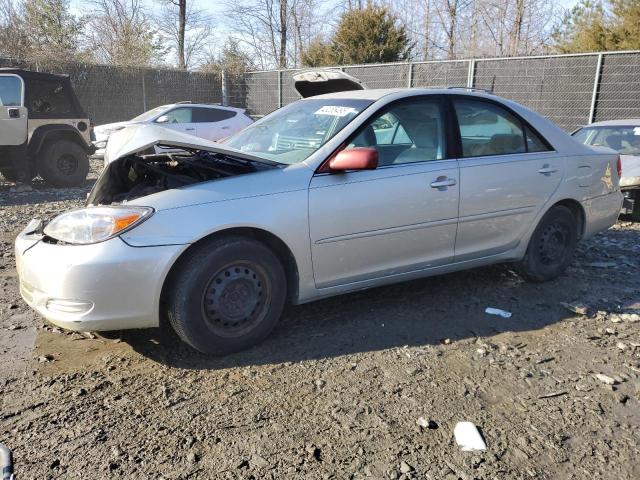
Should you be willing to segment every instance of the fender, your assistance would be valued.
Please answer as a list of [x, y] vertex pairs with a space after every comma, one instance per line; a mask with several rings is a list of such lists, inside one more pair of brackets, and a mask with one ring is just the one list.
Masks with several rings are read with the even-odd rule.
[[59, 139], [64, 138], [76, 142], [90, 155], [94, 153], [96, 149], [94, 145], [88, 145], [76, 128], [70, 125], [64, 124], [50, 124], [43, 125], [35, 129], [31, 137], [29, 144], [28, 152], [31, 157], [36, 156], [41, 150], [47, 141], [54, 139]]

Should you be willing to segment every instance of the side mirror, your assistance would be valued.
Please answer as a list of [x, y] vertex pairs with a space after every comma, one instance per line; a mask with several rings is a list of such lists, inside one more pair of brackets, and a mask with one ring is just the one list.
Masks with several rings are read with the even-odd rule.
[[326, 164], [321, 168], [322, 173], [331, 172], [342, 172], [352, 170], [372, 170], [377, 168], [378, 164], [378, 151], [372, 148], [362, 147], [358, 147], [341, 151]]
[[166, 123], [170, 120], [169, 119], [168, 115], [163, 115], [159, 117], [158, 117], [155, 122], [158, 123]]

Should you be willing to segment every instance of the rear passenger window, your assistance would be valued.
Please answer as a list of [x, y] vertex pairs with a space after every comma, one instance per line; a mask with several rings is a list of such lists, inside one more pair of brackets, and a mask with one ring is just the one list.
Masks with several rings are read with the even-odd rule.
[[209, 123], [216, 122], [228, 119], [236, 116], [237, 112], [229, 110], [220, 109], [214, 108], [194, 108], [194, 117], [193, 122], [198, 123]]
[[539, 152], [548, 151], [549, 149], [546, 143], [536, 134], [528, 127], [525, 127], [525, 131], [527, 146], [527, 152]]
[[459, 126], [462, 145], [462, 153], [464, 157], [469, 157], [514, 154], [529, 152], [536, 152], [548, 150], [546, 144], [533, 132], [528, 127], [523, 129], [522, 122], [503, 108], [491, 103], [467, 99], [455, 99], [454, 104]]

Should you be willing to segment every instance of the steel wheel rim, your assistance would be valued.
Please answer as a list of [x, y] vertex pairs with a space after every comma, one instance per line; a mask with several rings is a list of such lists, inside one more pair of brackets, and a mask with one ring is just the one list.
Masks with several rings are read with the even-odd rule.
[[566, 253], [569, 236], [569, 231], [566, 226], [558, 222], [554, 222], [544, 228], [541, 234], [538, 250], [541, 263], [548, 266], [549, 265], [556, 264], [563, 260]]
[[211, 276], [203, 293], [202, 300], [202, 313], [208, 328], [217, 335], [225, 337], [237, 337], [245, 334], [261, 322], [267, 313], [271, 290], [271, 285], [263, 268], [251, 261], [236, 261], [228, 264], [221, 268]]
[[78, 162], [76, 158], [71, 155], [63, 155], [57, 159], [57, 167], [59, 171], [65, 175], [72, 175], [76, 170], [78, 166]]

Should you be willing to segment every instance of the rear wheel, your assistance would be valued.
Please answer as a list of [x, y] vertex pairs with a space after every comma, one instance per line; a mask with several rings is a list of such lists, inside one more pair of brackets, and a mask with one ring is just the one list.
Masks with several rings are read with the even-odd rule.
[[242, 237], [225, 237], [202, 244], [186, 254], [173, 274], [165, 291], [167, 316], [173, 328], [181, 339], [203, 353], [223, 355], [235, 352], [249, 347], [260, 341], [269, 334], [279, 319], [284, 306], [287, 288], [283, 266], [272, 251], [260, 242]]
[[529, 281], [542, 282], [555, 278], [564, 272], [573, 258], [577, 242], [577, 222], [572, 212], [564, 206], [555, 206], [544, 215], [532, 235], [525, 257], [520, 265], [520, 271]]
[[89, 171], [89, 162], [87, 154], [84, 148], [74, 141], [66, 140], [57, 140], [46, 144], [38, 156], [37, 164], [39, 173], [46, 182], [56, 187], [71, 187], [83, 185]]

